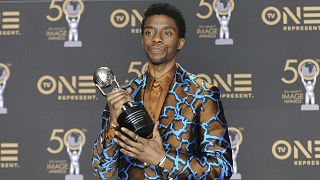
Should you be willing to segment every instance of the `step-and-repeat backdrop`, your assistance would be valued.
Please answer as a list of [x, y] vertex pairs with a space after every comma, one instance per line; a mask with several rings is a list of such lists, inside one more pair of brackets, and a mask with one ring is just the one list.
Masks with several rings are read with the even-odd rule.
[[[61, 0], [43, 1], [11, 1], [0, 1], [0, 180], [33, 179], [65, 179], [72, 167], [69, 162], [80, 163], [80, 172], [84, 179], [96, 179], [91, 172], [91, 149], [101, 127], [101, 116], [106, 100], [93, 85], [92, 76], [95, 69], [101, 66], [109, 66], [117, 76], [118, 80], [122, 83], [145, 72], [147, 66], [141, 43], [141, 31], [140, 27], [144, 11], [153, 1], [106, 1]], [[320, 175], [319, 169], [320, 161], [319, 117], [320, 85], [316, 80], [319, 74], [320, 50], [319, 46], [320, 14], [320, 2], [312, 0], [252, 1], [226, 0], [171, 0], [184, 14], [187, 25], [186, 47], [178, 54], [178, 63], [187, 70], [201, 77], [220, 88], [233, 146], [233, 153], [236, 172], [234, 178], [246, 180], [295, 179], [318, 179]]]

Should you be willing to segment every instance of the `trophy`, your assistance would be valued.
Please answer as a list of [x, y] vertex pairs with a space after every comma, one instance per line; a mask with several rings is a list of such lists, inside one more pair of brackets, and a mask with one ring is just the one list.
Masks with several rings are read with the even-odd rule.
[[70, 163], [69, 174], [65, 176], [65, 180], [83, 180], [83, 175], [80, 174], [80, 167], [79, 163], [80, 155], [82, 151], [82, 147], [84, 143], [84, 139], [83, 135], [75, 131], [68, 134], [66, 134], [66, 140], [65, 144], [67, 149], [68, 154], [70, 158]]
[[319, 110], [319, 105], [317, 104], [315, 104], [315, 97], [314, 90], [316, 82], [316, 79], [319, 73], [319, 65], [315, 62], [312, 60], [306, 60], [303, 62], [301, 62], [301, 64], [298, 68], [299, 73], [301, 77], [301, 80], [303, 84], [306, 91], [305, 96], [305, 104], [302, 104], [301, 106], [301, 110], [304, 111], [312, 111]]
[[[121, 107], [122, 111], [117, 120], [118, 124], [122, 127], [124, 127], [134, 132], [140, 136], [145, 138], [152, 133], [154, 125], [153, 121], [152, 120], [142, 104], [135, 105], [131, 102], [127, 102]], [[102, 94], [103, 96], [107, 96], [101, 88], [105, 88], [109, 87], [114, 81], [116, 84], [116, 88], [120, 88], [119, 84], [116, 79], [116, 77], [113, 73], [110, 68], [106, 67], [99, 67], [95, 72], [93, 78], [95, 85], [99, 90]]]
[[83, 4], [82, 0], [66, 0], [63, 4], [63, 11], [66, 16], [66, 19], [68, 23], [69, 27], [68, 41], [65, 41], [64, 43], [64, 47], [80, 47], [82, 46], [82, 42], [78, 40], [78, 26], [80, 21], [80, 17], [83, 12], [84, 8], [84, 4]]
[[219, 37], [220, 38], [215, 40], [215, 44], [218, 45], [233, 45], [233, 38], [232, 40], [229, 36], [229, 26], [228, 26], [231, 16], [231, 11], [233, 11], [234, 7], [234, 1], [232, 0], [214, 0], [213, 5], [215, 12], [216, 12], [216, 16], [218, 20], [220, 25]]
[[232, 149], [232, 153], [233, 165], [234, 172], [231, 178], [232, 179], [236, 180], [240, 180], [241, 179], [241, 175], [238, 171], [238, 167], [237, 162], [236, 160], [238, 155], [239, 149], [240, 144], [241, 144], [243, 139], [241, 131], [236, 128], [230, 127], [228, 133], [229, 131], [229, 136]]
[[9, 73], [10, 73], [8, 68], [6, 68], [8, 67], [2, 64], [0, 64], [0, 114], [7, 114], [7, 108], [4, 107], [4, 101], [3, 94], [6, 86], [6, 82], [9, 77]]

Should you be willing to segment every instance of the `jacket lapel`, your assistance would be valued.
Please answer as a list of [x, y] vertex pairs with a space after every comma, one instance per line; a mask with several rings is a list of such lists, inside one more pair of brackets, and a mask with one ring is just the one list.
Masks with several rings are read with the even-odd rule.
[[139, 78], [135, 79], [130, 83], [129, 83], [131, 87], [133, 90], [131, 94], [131, 97], [133, 97], [135, 102], [133, 103], [136, 104], [140, 104], [144, 105], [143, 98], [144, 93], [146, 85], [147, 80], [146, 79], [146, 74], [144, 74]]
[[178, 63], [177, 65], [177, 69], [174, 76], [173, 80], [167, 94], [163, 105], [161, 111], [159, 119], [159, 131], [161, 135], [165, 132], [165, 130], [169, 127], [171, 122], [176, 118], [180, 119], [177, 116], [181, 113], [181, 109], [182, 109], [187, 98], [187, 93], [189, 85], [189, 82], [185, 80], [186, 74], [187, 73]]

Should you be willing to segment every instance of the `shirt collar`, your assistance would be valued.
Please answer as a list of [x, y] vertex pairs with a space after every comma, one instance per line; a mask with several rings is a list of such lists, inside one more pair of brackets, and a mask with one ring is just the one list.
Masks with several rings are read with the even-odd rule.
[[162, 77], [158, 78], [153, 77], [149, 71], [148, 69], [147, 73], [148, 79], [148, 83], [151, 87], [154, 81], [158, 81], [160, 83], [160, 87], [163, 89], [168, 88], [170, 85], [173, 79], [175, 73], [177, 69], [177, 65], [175, 64], [172, 68], [165, 73]]

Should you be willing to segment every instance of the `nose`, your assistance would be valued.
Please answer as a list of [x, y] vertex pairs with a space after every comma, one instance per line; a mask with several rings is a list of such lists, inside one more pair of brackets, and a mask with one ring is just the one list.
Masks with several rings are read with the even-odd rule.
[[162, 41], [162, 37], [160, 32], [156, 32], [155, 36], [153, 38], [153, 42], [157, 43], [161, 43]]

